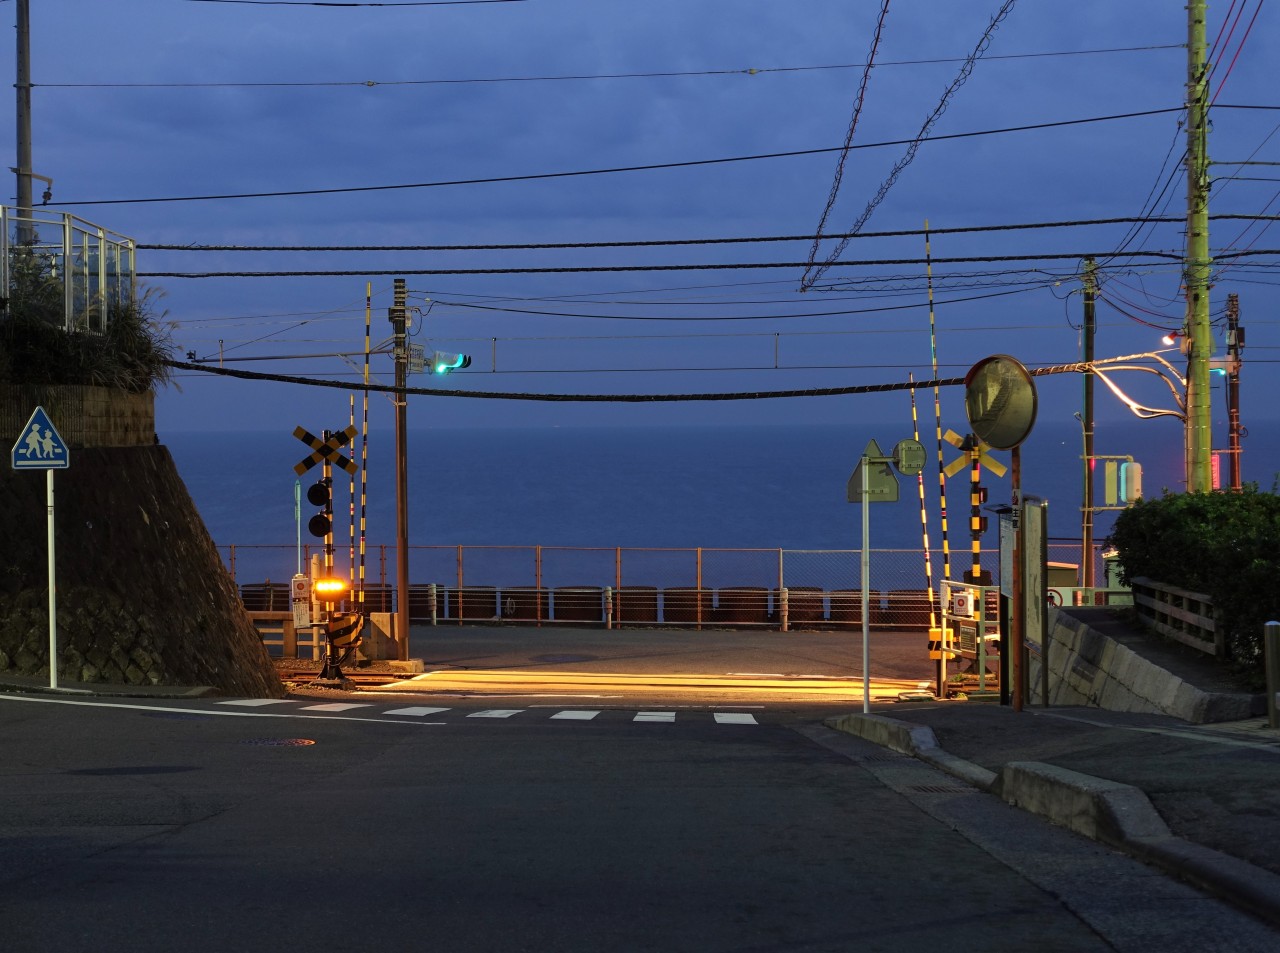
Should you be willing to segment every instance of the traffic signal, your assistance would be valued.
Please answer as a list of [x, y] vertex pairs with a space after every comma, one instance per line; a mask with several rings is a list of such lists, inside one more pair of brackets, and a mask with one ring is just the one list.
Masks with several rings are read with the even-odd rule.
[[1140, 463], [1128, 461], [1121, 463], [1119, 470], [1119, 493], [1121, 502], [1133, 503], [1143, 496], [1142, 481], [1142, 467]]
[[471, 355], [439, 351], [434, 351], [430, 358], [430, 371], [435, 374], [447, 374], [454, 370], [469, 367], [471, 363]]
[[309, 487], [307, 493], [307, 499], [311, 504], [320, 508], [320, 512], [312, 516], [308, 523], [308, 530], [313, 536], [324, 538], [331, 532], [333, 515], [331, 478], [324, 478]]

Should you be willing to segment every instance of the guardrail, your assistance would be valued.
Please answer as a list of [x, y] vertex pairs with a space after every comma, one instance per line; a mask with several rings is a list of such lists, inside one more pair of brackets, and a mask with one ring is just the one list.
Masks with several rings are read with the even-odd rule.
[[1139, 616], [1150, 627], [1172, 639], [1219, 658], [1225, 658], [1227, 653], [1225, 633], [1218, 627], [1210, 596], [1185, 590], [1143, 577], [1131, 580], [1134, 606]]
[[[649, 549], [548, 547], [444, 546], [410, 548], [410, 578], [434, 580], [409, 585], [409, 619], [416, 622], [498, 622], [614, 625], [711, 625], [796, 627], [861, 625], [860, 552], [856, 550]], [[940, 608], [934, 604], [944, 561], [941, 553], [931, 553], [932, 587], [926, 588], [923, 550], [875, 550], [871, 558], [870, 625], [884, 629], [926, 629], [935, 624]], [[240, 586], [245, 607], [254, 611], [288, 611], [289, 583], [270, 580], [290, 578], [297, 556], [294, 546], [223, 546], [232, 576], [260, 580]], [[369, 546], [363, 606], [370, 612], [394, 612], [396, 596], [387, 574], [394, 571], [394, 546]], [[1079, 543], [1061, 543], [1050, 548], [1078, 553]], [[315, 546], [306, 546], [301, 564], [307, 565]], [[994, 571], [998, 553], [983, 553]]]
[[69, 331], [105, 332], [112, 306], [134, 301], [136, 266], [136, 241], [67, 213], [32, 211], [22, 214], [12, 207], [0, 206], [0, 289], [48, 321]]

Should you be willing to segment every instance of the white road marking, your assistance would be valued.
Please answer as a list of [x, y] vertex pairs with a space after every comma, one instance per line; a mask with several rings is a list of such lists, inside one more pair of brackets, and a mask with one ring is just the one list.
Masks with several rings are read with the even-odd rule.
[[552, 719], [571, 720], [591, 720], [599, 715], [600, 711], [584, 710], [564, 710], [551, 716]]
[[451, 710], [449, 708], [437, 707], [411, 707], [407, 708], [394, 709], [383, 712], [386, 715], [396, 715], [417, 717], [430, 715]]
[[473, 718], [508, 718], [514, 715], [521, 713], [524, 709], [491, 709], [489, 710], [483, 710], [471, 713], [466, 717]]
[[636, 714], [633, 721], [640, 722], [674, 722], [676, 713], [674, 711], [668, 712], [647, 712], [643, 711]]
[[730, 712], [714, 712], [714, 718], [717, 724], [759, 724], [754, 716], [748, 713]]
[[314, 711], [339, 712], [360, 708], [371, 707], [366, 703], [327, 703], [321, 704], [304, 706], [303, 710]]
[[289, 699], [275, 699], [245, 698], [243, 699], [231, 699], [218, 702], [220, 705], [244, 707], [259, 707], [289, 703]]

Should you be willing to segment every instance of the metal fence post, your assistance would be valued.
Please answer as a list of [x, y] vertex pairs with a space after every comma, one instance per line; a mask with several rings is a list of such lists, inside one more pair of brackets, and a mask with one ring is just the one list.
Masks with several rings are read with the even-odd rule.
[[1270, 621], [1264, 626], [1264, 657], [1269, 725], [1272, 730], [1280, 729], [1280, 622]]

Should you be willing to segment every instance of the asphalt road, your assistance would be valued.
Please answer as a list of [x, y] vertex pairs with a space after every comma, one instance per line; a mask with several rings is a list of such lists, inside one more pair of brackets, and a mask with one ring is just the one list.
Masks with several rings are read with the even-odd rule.
[[526, 709], [506, 717], [470, 717], [479, 709], [425, 716], [387, 714], [400, 700], [338, 709], [307, 699], [253, 707], [216, 699], [151, 701], [0, 695], [3, 864], [0, 868], [0, 913], [6, 951], [170, 953], [432, 949], [455, 951], [642, 951], [1055, 950], [1275, 950], [1278, 936], [1250, 919], [1095, 844], [1049, 826], [910, 759], [813, 725], [716, 721], [711, 710], [682, 710], [672, 720], [650, 721], [610, 708], [591, 720], [558, 719]]

